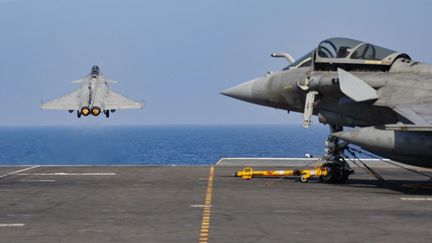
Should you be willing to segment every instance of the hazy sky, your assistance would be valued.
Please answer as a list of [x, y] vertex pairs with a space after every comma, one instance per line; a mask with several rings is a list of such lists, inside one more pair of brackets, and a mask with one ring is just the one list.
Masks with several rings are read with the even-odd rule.
[[[270, 70], [278, 70], [287, 65], [283, 60], [269, 58], [272, 51], [287, 51], [295, 57], [299, 57], [314, 48], [322, 39], [339, 36], [363, 40], [410, 54], [413, 59], [432, 63], [432, 1], [328, 1], [254, 1], [250, 0], [142, 1], [75, 0], [71, 1], [11, 0], [0, 0], [0, 29], [1, 33], [0, 58], [0, 106], [1, 110], [0, 125], [19, 125], [168, 124], [244, 124], [297, 123], [301, 127], [302, 119], [300, 114], [287, 114], [283, 111], [250, 104], [219, 95], [219, 91], [264, 74]], [[104, 117], [77, 119], [75, 114], [59, 111], [43, 111], [38, 108], [42, 99], [47, 101], [76, 89], [78, 85], [69, 82], [85, 76], [93, 64], [101, 64], [103, 72], [111, 79], [120, 81], [112, 86], [113, 90], [137, 100], [145, 100], [146, 106], [144, 110], [118, 111], [109, 120]]]

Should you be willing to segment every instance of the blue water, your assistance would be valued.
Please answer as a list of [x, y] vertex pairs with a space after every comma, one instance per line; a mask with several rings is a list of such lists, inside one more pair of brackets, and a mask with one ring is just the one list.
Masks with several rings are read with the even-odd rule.
[[205, 165], [215, 163], [222, 157], [303, 157], [305, 153], [321, 155], [323, 151], [323, 143], [328, 134], [328, 129], [321, 125], [316, 125], [310, 129], [305, 129], [298, 125], [290, 125], [243, 126], [146, 126], [106, 127], [4, 127], [0, 128], [0, 164], [60, 164], [119, 165], [127, 164], [170, 165]]

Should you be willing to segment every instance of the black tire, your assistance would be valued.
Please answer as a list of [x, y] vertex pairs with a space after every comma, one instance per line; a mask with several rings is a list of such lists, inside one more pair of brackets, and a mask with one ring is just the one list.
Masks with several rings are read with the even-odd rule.
[[80, 111], [77, 111], [77, 118], [80, 118], [81, 116], [81, 115]]
[[323, 183], [336, 184], [342, 184], [346, 183], [350, 174], [349, 172], [342, 169], [340, 165], [333, 163], [324, 163], [321, 167], [326, 168], [329, 170], [329, 174], [326, 176], [321, 176], [319, 177], [319, 181]]
[[348, 171], [343, 171], [342, 177], [340, 179], [337, 183], [340, 184], [344, 184], [348, 181], [350, 173], [349, 175]]
[[105, 112], [106, 118], [109, 118], [110, 114], [110, 111], [108, 110]]
[[327, 168], [329, 171], [328, 175], [319, 177], [319, 181], [323, 183], [334, 183], [334, 175], [335, 168], [334, 164], [330, 163], [325, 163], [320, 167], [325, 168]]

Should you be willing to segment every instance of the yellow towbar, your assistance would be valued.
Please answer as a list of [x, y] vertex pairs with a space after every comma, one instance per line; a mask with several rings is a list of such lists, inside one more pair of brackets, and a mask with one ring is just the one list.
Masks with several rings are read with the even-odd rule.
[[263, 171], [254, 171], [251, 167], [247, 167], [240, 171], [239, 171], [233, 174], [236, 177], [240, 177], [243, 179], [249, 180], [253, 177], [277, 177], [296, 176], [300, 176], [300, 178], [301, 182], [306, 183], [310, 178], [314, 177], [323, 176], [327, 176], [329, 173], [329, 169], [326, 167], [318, 167], [314, 169], [291, 170], [279, 170], [269, 171], [271, 170]]

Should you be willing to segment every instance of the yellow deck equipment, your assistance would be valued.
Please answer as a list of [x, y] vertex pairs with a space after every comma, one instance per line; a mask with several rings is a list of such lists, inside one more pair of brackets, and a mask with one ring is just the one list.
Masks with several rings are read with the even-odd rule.
[[274, 170], [254, 171], [251, 167], [247, 167], [240, 171], [233, 174], [236, 177], [240, 177], [244, 179], [248, 180], [254, 177], [279, 177], [296, 176], [300, 177], [301, 182], [306, 183], [309, 179], [313, 177], [326, 176], [329, 174], [329, 169], [326, 167], [316, 167], [315, 169], [287, 170]]

